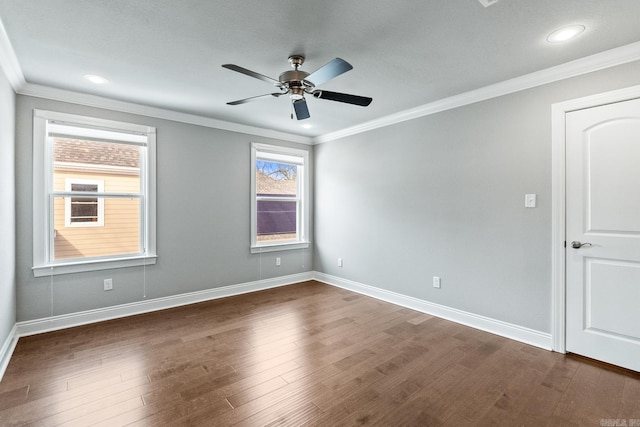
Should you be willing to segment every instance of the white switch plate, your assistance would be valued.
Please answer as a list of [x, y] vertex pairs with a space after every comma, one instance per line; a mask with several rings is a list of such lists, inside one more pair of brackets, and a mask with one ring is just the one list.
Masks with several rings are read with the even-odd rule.
[[530, 208], [534, 208], [536, 207], [536, 203], [537, 195], [535, 194], [525, 194], [525, 207]]
[[440, 288], [441, 286], [441, 278], [436, 276], [433, 276], [433, 287], [436, 288]]
[[280, 257], [276, 257], [276, 266], [280, 266], [281, 264], [281, 259]]
[[108, 291], [113, 289], [113, 282], [111, 278], [109, 279], [105, 279], [104, 282], [104, 291]]
[[338, 259], [337, 263], [338, 267], [343, 267], [343, 260], [342, 258], [338, 258]]

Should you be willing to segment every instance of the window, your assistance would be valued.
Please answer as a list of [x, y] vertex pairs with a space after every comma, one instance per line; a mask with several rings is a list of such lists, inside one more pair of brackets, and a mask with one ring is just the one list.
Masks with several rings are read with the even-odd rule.
[[[104, 198], [92, 197], [65, 197], [65, 227], [81, 227], [104, 226]], [[65, 189], [67, 192], [96, 193], [102, 193], [104, 190], [104, 181], [100, 180], [79, 179], [73, 178], [65, 178]]]
[[155, 129], [146, 126], [52, 112], [36, 110], [34, 116], [34, 274], [38, 276], [151, 264], [155, 263]]
[[307, 151], [254, 143], [252, 147], [251, 171], [252, 191], [251, 233], [252, 237], [251, 252], [257, 252], [305, 248], [309, 245], [308, 233], [309, 227], [308, 210], [308, 155]]

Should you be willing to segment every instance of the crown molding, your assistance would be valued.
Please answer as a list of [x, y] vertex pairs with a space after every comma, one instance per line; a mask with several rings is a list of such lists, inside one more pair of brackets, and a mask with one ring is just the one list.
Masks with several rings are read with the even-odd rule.
[[138, 104], [115, 100], [99, 96], [86, 94], [30, 83], [26, 81], [2, 21], [0, 19], [0, 65], [13, 89], [18, 94], [89, 106], [140, 115], [192, 124], [262, 137], [290, 141], [309, 145], [313, 143], [312, 138], [304, 136], [268, 129], [244, 125], [206, 117]]
[[475, 103], [596, 71], [635, 61], [640, 60], [640, 42], [633, 43], [515, 78], [449, 97], [340, 130], [314, 137], [310, 137], [230, 122], [197, 115], [121, 101], [39, 85], [27, 83], [1, 20], [0, 21], [0, 65], [16, 93], [20, 94], [123, 112], [164, 119], [257, 136], [271, 138], [312, 145], [331, 141], [425, 116]]
[[0, 20], [0, 66], [15, 92], [17, 92], [27, 84], [23, 74], [12, 46], [1, 19]]
[[456, 108], [562, 80], [600, 70], [635, 61], [640, 60], [640, 41], [599, 53], [505, 81], [439, 100], [354, 126], [315, 137], [312, 143], [317, 144], [331, 141], [421, 117]]
[[77, 104], [93, 107], [169, 120], [212, 128], [247, 134], [254, 136], [290, 141], [309, 145], [313, 143], [312, 138], [269, 129], [234, 123], [202, 116], [117, 100], [99, 96], [82, 93], [41, 85], [26, 83], [17, 93], [24, 95]]

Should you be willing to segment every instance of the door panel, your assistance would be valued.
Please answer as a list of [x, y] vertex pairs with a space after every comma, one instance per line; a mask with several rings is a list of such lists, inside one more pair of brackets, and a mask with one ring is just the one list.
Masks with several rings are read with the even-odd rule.
[[640, 233], [640, 221], [636, 218], [640, 211], [640, 193], [636, 184], [640, 181], [640, 168], [637, 162], [638, 151], [640, 147], [637, 137], [640, 133], [640, 119], [631, 119], [624, 118], [606, 121], [584, 131], [586, 138], [587, 171], [589, 175], [586, 179], [587, 191], [587, 232], [605, 232]]
[[640, 263], [618, 262], [609, 260], [591, 259], [586, 258], [585, 262], [586, 266], [585, 291], [585, 305], [584, 312], [586, 313], [585, 326], [586, 331], [593, 331], [623, 337], [637, 341], [640, 336], [640, 324], [637, 320], [638, 303], [640, 299]]
[[[568, 113], [566, 119], [567, 172], [566, 181], [566, 238], [567, 242], [566, 257], [567, 289], [566, 350], [571, 352], [640, 371], [640, 100], [632, 100]], [[571, 247], [572, 240], [587, 244], [579, 248]]]

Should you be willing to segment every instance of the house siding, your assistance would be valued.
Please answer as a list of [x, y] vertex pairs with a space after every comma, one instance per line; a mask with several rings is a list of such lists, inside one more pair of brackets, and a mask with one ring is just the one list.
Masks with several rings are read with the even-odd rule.
[[[65, 226], [65, 201], [63, 197], [57, 197], [54, 201], [54, 226], [55, 230], [54, 247], [54, 259], [60, 259], [103, 256], [117, 254], [131, 254], [140, 252], [140, 203], [138, 199], [104, 199], [104, 226]], [[79, 179], [104, 181], [104, 192], [139, 193], [140, 185], [140, 178], [136, 175], [124, 175], [101, 173], [83, 173], [67, 171], [63, 169], [56, 168], [54, 175], [54, 188], [64, 191], [66, 179]]]

